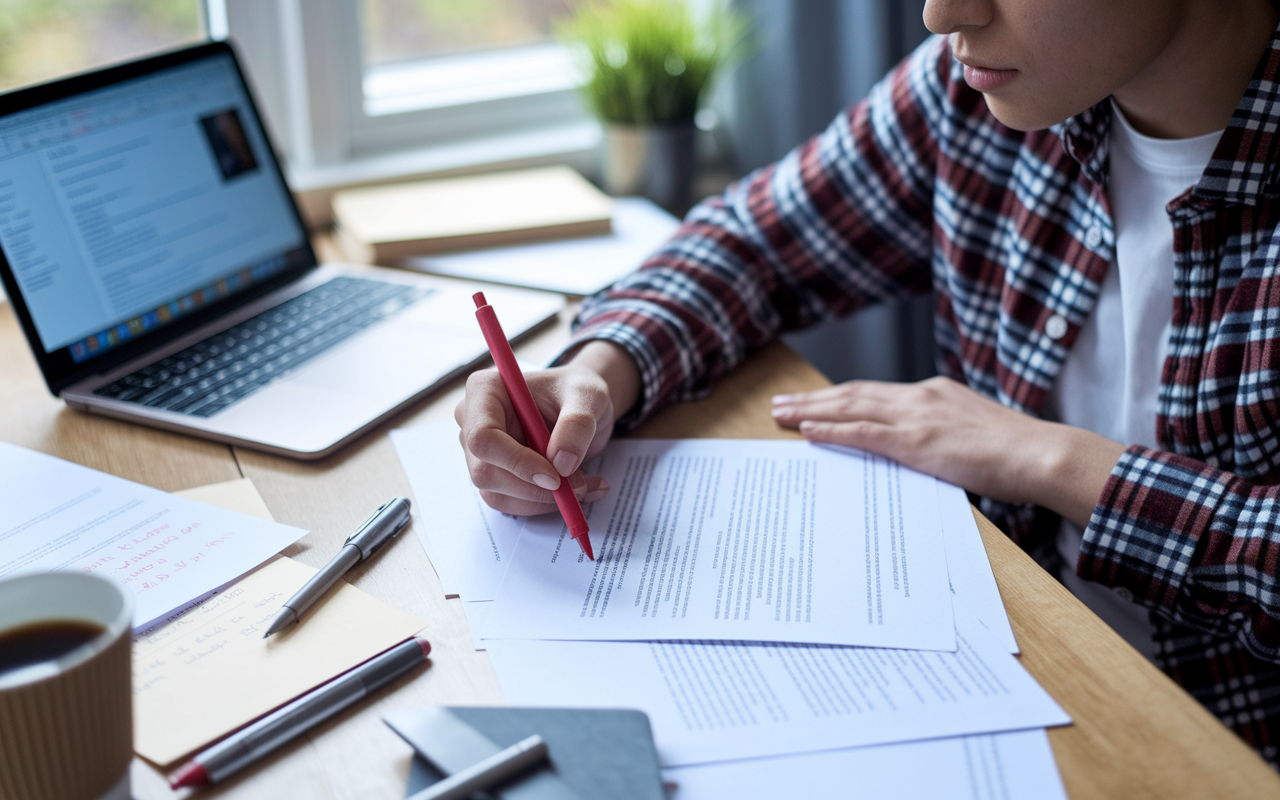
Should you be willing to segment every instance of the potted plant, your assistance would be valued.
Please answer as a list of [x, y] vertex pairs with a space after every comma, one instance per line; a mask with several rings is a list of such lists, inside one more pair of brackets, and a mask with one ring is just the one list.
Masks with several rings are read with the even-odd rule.
[[694, 118], [702, 93], [717, 70], [738, 55], [746, 26], [741, 17], [715, 2], [705, 14], [695, 16], [687, 0], [589, 0], [560, 28], [561, 37], [581, 47], [586, 75], [583, 91], [587, 104], [604, 124], [604, 187], [614, 195], [642, 194], [668, 208], [680, 210], [689, 204], [693, 173]]

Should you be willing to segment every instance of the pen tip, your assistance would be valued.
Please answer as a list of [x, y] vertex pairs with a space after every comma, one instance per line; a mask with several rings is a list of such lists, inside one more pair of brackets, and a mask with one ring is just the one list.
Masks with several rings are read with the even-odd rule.
[[487, 304], [485, 297], [483, 292], [477, 292], [473, 294], [473, 300], [477, 308], [481, 308]]
[[265, 639], [293, 623], [297, 621], [297, 615], [290, 607], [283, 607], [264, 634], [263, 638]]

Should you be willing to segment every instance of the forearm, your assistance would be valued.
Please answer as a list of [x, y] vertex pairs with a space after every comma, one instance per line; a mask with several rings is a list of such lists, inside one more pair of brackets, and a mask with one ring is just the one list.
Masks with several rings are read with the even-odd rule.
[[1025, 442], [1021, 458], [1013, 458], [1015, 474], [1022, 474], [1026, 482], [1027, 501], [1048, 508], [1082, 527], [1087, 526], [1116, 463], [1125, 450], [1125, 446], [1090, 431], [1059, 424], [1042, 422], [1038, 424], [1040, 436]]

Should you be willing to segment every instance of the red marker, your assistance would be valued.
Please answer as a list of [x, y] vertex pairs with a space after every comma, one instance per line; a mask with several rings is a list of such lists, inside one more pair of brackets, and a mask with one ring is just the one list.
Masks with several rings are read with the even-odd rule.
[[[478, 292], [472, 296], [477, 308], [476, 315], [501, 379], [513, 404], [517, 418], [531, 446], [545, 458], [548, 450], [550, 433], [518, 366], [513, 352], [492, 307], [488, 305], [482, 292]], [[559, 486], [553, 493], [558, 508], [572, 536], [590, 560], [595, 560], [589, 538], [589, 529], [580, 504], [567, 479], [562, 478]]]
[[343, 675], [289, 703], [198, 754], [169, 777], [171, 789], [218, 783], [386, 684], [406, 673], [428, 658], [431, 647], [427, 640], [415, 637], [360, 665]]

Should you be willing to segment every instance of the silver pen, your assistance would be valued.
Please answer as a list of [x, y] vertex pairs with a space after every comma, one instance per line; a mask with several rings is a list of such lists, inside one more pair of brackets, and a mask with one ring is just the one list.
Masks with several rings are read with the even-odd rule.
[[547, 756], [547, 747], [541, 736], [535, 734], [463, 770], [412, 795], [408, 800], [462, 800], [529, 769], [545, 760]]
[[416, 638], [405, 642], [293, 701], [199, 753], [170, 776], [170, 786], [174, 789], [218, 783], [342, 710], [408, 672], [428, 658], [431, 648], [428, 640]]
[[301, 615], [319, 599], [340, 577], [356, 564], [367, 559], [384, 544], [395, 536], [410, 519], [410, 501], [403, 497], [396, 497], [380, 507], [348, 537], [339, 553], [286, 602], [265, 634], [263, 639], [298, 621]]

